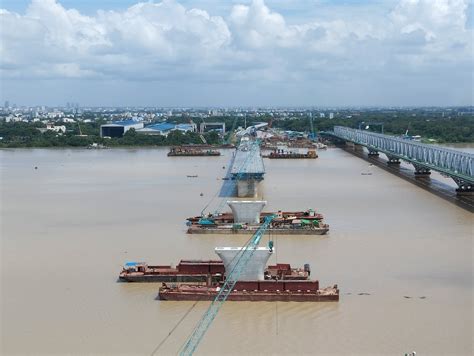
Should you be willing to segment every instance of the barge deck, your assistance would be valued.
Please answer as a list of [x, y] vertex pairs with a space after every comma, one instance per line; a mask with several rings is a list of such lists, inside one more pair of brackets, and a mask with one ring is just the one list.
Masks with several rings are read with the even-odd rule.
[[[318, 281], [293, 282], [269, 281], [247, 281], [237, 283], [227, 299], [229, 301], [267, 301], [274, 302], [278, 301], [283, 302], [335, 302], [339, 301], [339, 290], [337, 285], [330, 287], [319, 289], [319, 285]], [[220, 290], [220, 286], [178, 285], [170, 286], [163, 284], [158, 293], [158, 299], [170, 301], [185, 301], [208, 300], [214, 300]]]

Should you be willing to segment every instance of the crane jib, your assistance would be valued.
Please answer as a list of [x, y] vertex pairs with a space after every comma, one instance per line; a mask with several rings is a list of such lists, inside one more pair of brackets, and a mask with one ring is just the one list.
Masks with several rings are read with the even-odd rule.
[[265, 217], [264, 221], [246, 245], [241, 250], [237, 256], [237, 261], [231, 271], [227, 275], [225, 283], [220, 289], [218, 294], [211, 303], [207, 310], [201, 318], [190, 337], [189, 337], [180, 354], [183, 356], [192, 355], [201, 341], [221, 307], [232, 291], [242, 272], [249, 262], [263, 235], [276, 215], [270, 215]]

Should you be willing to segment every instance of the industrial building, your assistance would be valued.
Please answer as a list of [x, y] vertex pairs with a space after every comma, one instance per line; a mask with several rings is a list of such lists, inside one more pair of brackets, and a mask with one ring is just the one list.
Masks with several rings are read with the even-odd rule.
[[119, 121], [108, 124], [101, 125], [100, 130], [100, 137], [122, 137], [128, 130], [132, 128], [136, 130], [142, 129], [144, 126], [143, 122], [131, 119], [129, 120]]
[[178, 130], [184, 132], [196, 132], [197, 128], [196, 124], [192, 123], [188, 124], [178, 124], [163, 122], [164, 123], [153, 124], [137, 130], [137, 133], [143, 134], [156, 135], [160, 135], [167, 136], [171, 131]]
[[223, 122], [207, 122], [209, 123], [204, 122], [200, 124], [200, 133], [203, 133], [211, 131], [216, 131], [220, 133], [221, 134], [225, 134], [226, 130], [225, 129], [225, 123]]

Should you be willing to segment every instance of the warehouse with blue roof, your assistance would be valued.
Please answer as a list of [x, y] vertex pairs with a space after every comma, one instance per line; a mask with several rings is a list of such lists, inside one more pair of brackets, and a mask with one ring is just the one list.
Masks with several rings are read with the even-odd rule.
[[146, 134], [167, 136], [171, 131], [178, 130], [184, 132], [196, 132], [197, 127], [195, 123], [185, 124], [177, 124], [165, 122], [153, 124], [137, 130], [137, 133]]

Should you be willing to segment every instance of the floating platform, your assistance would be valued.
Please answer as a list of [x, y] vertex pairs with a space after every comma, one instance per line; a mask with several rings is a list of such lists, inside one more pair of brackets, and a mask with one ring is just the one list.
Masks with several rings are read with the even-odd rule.
[[175, 269], [170, 265], [149, 265], [144, 262], [129, 262], [124, 265], [119, 277], [119, 281], [130, 282], [207, 282], [210, 276], [218, 281], [222, 279], [225, 269], [223, 262], [220, 260], [181, 260]]
[[[201, 283], [205, 282], [218, 283], [223, 281], [225, 270], [224, 263], [220, 260], [181, 260], [175, 269], [169, 265], [149, 265], [144, 262], [129, 262], [124, 265], [122, 270], [119, 275], [119, 280], [125, 282], [170, 282], [179, 283], [183, 282], [192, 283]], [[303, 268], [293, 268], [288, 264], [277, 264], [268, 266], [264, 272], [264, 279], [269, 280], [308, 280], [310, 273], [310, 269], [308, 264]]]
[[275, 150], [269, 154], [262, 157], [273, 159], [314, 159], [318, 158], [318, 155], [317, 155], [315, 150], [308, 150], [308, 152], [304, 153], [294, 152], [282, 150], [276, 149], [278, 150]]
[[[339, 290], [337, 285], [330, 287], [319, 289], [319, 281], [238, 281], [226, 301], [244, 301], [297, 302], [335, 302], [339, 301]], [[208, 286], [190, 285], [172, 285], [163, 284], [158, 293], [158, 299], [162, 300], [177, 301], [214, 300], [220, 291], [221, 285]]]
[[[243, 201], [228, 202], [232, 209], [232, 212], [203, 216], [191, 217], [187, 219], [188, 228], [187, 233], [192, 234], [246, 234], [251, 235], [256, 231], [266, 216], [271, 215], [277, 216], [271, 223], [267, 231], [269, 234], [284, 235], [325, 235], [329, 230], [329, 225], [323, 222], [323, 216], [312, 209], [304, 211], [274, 212], [260, 212], [266, 202], [254, 201], [249, 202]], [[255, 210], [251, 211], [254, 206]]]
[[199, 156], [220, 156], [221, 152], [217, 150], [208, 149], [204, 149], [195, 147], [179, 146], [175, 147], [172, 147], [168, 153], [167, 155], [171, 157], [172, 156], [185, 156], [187, 157], [192, 156], [190, 157]]

